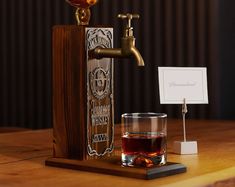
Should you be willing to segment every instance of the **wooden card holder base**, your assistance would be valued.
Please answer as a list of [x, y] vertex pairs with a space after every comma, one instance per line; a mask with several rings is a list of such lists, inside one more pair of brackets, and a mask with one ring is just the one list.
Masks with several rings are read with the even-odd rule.
[[177, 163], [172, 163], [168, 162], [166, 165], [159, 167], [147, 168], [143, 168], [125, 167], [121, 166], [120, 157], [114, 156], [105, 159], [91, 160], [82, 160], [84, 161], [77, 160], [58, 158], [51, 158], [47, 159], [45, 164], [49, 166], [59, 167], [63, 168], [93, 172], [106, 174], [126, 177], [142, 179], [147, 179], [147, 180], [173, 175], [186, 172], [186, 168], [184, 165]]

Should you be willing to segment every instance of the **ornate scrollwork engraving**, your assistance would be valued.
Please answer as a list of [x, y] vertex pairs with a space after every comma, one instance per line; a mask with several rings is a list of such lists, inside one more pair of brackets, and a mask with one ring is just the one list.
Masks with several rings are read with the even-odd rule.
[[109, 48], [113, 47], [112, 28], [87, 28], [86, 30], [87, 44], [86, 42], [87, 56], [87, 103], [88, 107], [87, 112], [87, 140], [88, 144], [87, 147], [88, 155], [93, 156], [103, 156], [108, 153], [111, 153], [113, 149], [114, 129], [113, 104], [113, 60], [108, 58], [98, 59], [88, 59], [88, 51], [93, 49], [97, 47]]

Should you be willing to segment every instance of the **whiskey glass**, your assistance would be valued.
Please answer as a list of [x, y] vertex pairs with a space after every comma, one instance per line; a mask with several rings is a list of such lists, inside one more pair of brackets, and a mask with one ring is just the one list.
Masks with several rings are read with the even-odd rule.
[[166, 164], [167, 160], [167, 115], [163, 113], [127, 113], [122, 115], [121, 133], [122, 137], [122, 150], [121, 161], [123, 166], [138, 167], [149, 167], [160, 166]]

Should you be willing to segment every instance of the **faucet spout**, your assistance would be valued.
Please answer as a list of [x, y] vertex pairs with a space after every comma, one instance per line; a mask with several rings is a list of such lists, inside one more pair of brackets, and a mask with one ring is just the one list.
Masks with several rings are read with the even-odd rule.
[[131, 50], [131, 52], [136, 60], [138, 66], [145, 66], [144, 61], [139, 51], [136, 47], [132, 47]]
[[106, 48], [98, 47], [94, 49], [89, 52], [90, 54], [89, 56], [92, 58], [98, 58], [96, 59], [105, 58], [129, 58], [132, 56], [134, 57], [138, 66], [145, 66], [144, 61], [139, 51], [135, 46], [135, 38], [132, 36], [128, 37], [123, 37], [122, 39], [122, 43], [121, 48]]
[[93, 50], [89, 51], [89, 56], [92, 58], [98, 58], [96, 59], [105, 58], [127, 58], [133, 56], [135, 59], [138, 66], [145, 66], [144, 61], [139, 51], [136, 47], [133, 46], [128, 49], [124, 48], [104, 48], [98, 47]]

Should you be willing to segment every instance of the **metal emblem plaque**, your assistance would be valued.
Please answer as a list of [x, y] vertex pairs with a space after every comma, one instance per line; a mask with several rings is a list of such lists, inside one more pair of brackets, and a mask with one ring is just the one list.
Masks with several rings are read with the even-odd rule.
[[97, 47], [108, 48], [113, 48], [113, 28], [98, 28], [86, 27], [86, 40], [87, 62], [87, 147], [88, 155], [93, 156], [103, 156], [113, 151], [114, 135], [114, 119], [113, 96], [113, 59], [109, 58], [95, 59], [89, 59], [88, 55], [88, 51], [93, 49]]

